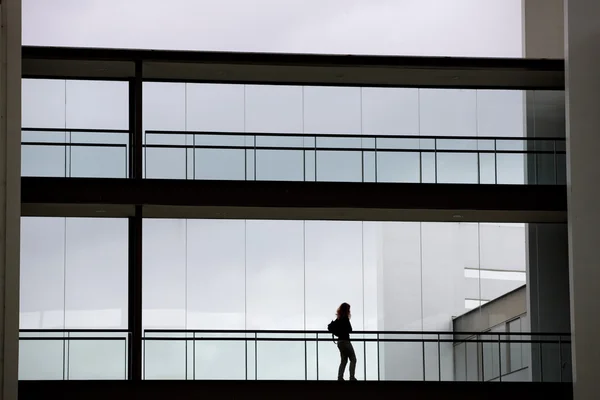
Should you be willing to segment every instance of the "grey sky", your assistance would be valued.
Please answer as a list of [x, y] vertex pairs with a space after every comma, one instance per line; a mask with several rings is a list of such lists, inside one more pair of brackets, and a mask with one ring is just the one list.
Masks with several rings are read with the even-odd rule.
[[521, 0], [168, 0], [23, 0], [23, 43], [29, 45], [42, 45], [203, 50], [372, 54], [514, 57], [522, 57]]

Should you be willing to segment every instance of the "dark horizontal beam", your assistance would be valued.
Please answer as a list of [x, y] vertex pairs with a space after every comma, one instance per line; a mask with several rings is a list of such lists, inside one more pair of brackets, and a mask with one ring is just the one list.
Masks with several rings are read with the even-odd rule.
[[22, 179], [22, 191], [23, 215], [69, 215], [78, 216], [99, 214], [122, 216], [129, 215], [135, 205], [143, 205], [145, 217], [183, 218], [298, 219], [377, 220], [527, 222], [566, 222], [566, 186], [503, 185], [348, 183], [302, 182], [156, 180], [99, 179], [91, 178], [47, 178], [27, 177]]
[[135, 76], [135, 62], [142, 62], [143, 80], [229, 83], [253, 83], [297, 85], [366, 86], [533, 89], [564, 89], [564, 60], [551, 60], [500, 58], [388, 56], [218, 52], [119, 49], [48, 47], [24, 46], [22, 50], [23, 77], [87, 79], [129, 79]]
[[55, 393], [59, 398], [67, 400], [84, 398], [88, 400], [127, 399], [141, 399], [148, 400], [168, 398], [172, 400], [196, 398], [282, 399], [324, 399], [329, 398], [362, 399], [367, 398], [390, 399], [402, 398], [413, 399], [449, 399], [472, 400], [476, 399], [503, 400], [508, 398], [516, 400], [529, 400], [533, 398], [544, 398], [556, 400], [572, 400], [572, 383], [509, 382], [495, 383], [484, 382], [380, 381], [341, 382], [333, 381], [245, 381], [225, 380], [219, 381], [193, 380], [101, 381], [78, 381], [19, 381], [19, 400], [30, 400], [44, 398], [49, 393]]

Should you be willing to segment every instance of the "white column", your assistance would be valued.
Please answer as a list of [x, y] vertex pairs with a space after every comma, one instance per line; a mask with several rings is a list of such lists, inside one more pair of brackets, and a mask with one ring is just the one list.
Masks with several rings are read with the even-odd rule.
[[0, 7], [0, 189], [0, 322], [1, 326], [0, 337], [0, 399], [17, 400], [18, 370], [19, 289], [20, 233], [20, 153], [21, 131], [21, 0], [0, 0]]
[[600, 362], [600, 163], [600, 0], [565, 0], [565, 16], [567, 123], [567, 188], [568, 192], [571, 314], [571, 322], [573, 337], [574, 399], [579, 400], [597, 399], [600, 392], [599, 366]]

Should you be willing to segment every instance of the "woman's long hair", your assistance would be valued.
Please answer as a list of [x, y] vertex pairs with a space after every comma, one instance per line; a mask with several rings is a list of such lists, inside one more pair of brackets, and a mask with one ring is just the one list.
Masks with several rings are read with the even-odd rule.
[[351, 318], [350, 305], [347, 303], [342, 303], [338, 308], [336, 314], [338, 319], [343, 318], [345, 317], [349, 319]]

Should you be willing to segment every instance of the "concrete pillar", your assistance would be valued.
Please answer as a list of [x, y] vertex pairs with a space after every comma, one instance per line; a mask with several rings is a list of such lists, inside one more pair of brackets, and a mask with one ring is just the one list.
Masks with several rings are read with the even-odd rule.
[[600, 292], [600, 116], [600, 104], [600, 2], [596, 0], [565, 0], [565, 11], [567, 132], [567, 174], [571, 309], [571, 324], [573, 336], [574, 400], [586, 400], [597, 399], [600, 392], [600, 382], [598, 368], [600, 364], [600, 320], [599, 316]]
[[21, 132], [21, 0], [1, 0], [0, 5], [0, 186], [0, 337], [0, 399], [17, 400], [18, 371], [19, 287], [20, 235], [20, 154]]
[[[568, 278], [569, 274], [567, 240], [567, 226], [563, 224], [529, 224], [527, 228], [527, 248], [528, 252], [527, 279], [527, 308], [531, 332], [547, 332], [566, 333], [570, 331], [569, 294]], [[564, 58], [564, 9], [563, 0], [523, 0], [523, 49], [525, 58], [558, 59]], [[566, 132], [564, 93], [556, 91], [527, 91], [525, 95], [526, 137], [539, 137], [564, 138]], [[570, 363], [566, 362], [570, 357], [568, 346], [563, 346], [560, 353], [558, 345], [531, 345], [530, 372], [533, 381], [571, 381]], [[565, 184], [564, 156], [551, 154], [537, 155], [531, 154], [526, 157], [526, 181], [531, 184]], [[526, 145], [529, 150], [561, 150], [548, 141], [531, 142]]]
[[[561, 224], [537, 223], [539, 224], [529, 224], [527, 240], [528, 246], [527, 296], [528, 314], [531, 332], [539, 332], [566, 333], [570, 332], [568, 246], [567, 225]], [[549, 343], [540, 345], [531, 345], [531, 377], [533, 381], [554, 382], [568, 382], [572, 380], [570, 359], [571, 355], [569, 346], [556, 343]], [[558, 340], [558, 336], [546, 339]]]
[[537, 58], [560, 59], [564, 58], [564, 0], [523, 0], [523, 6], [522, 11], [523, 19], [523, 53], [526, 58]]

